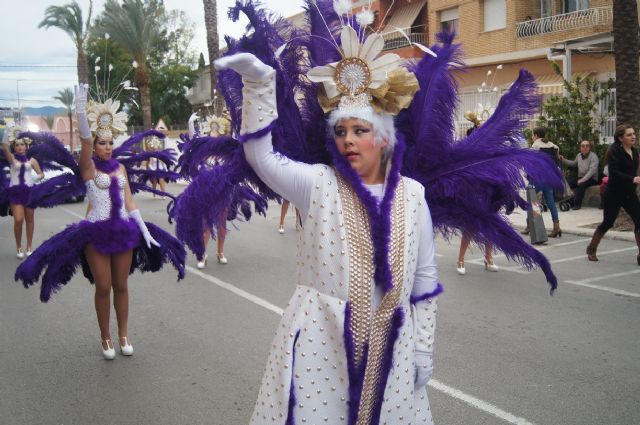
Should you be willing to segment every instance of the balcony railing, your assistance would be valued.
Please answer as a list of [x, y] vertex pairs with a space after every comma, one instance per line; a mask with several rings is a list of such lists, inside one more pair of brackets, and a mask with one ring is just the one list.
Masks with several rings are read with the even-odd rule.
[[611, 25], [613, 21], [613, 13], [612, 6], [593, 8], [532, 20], [517, 23], [516, 28], [516, 36], [519, 38], [525, 38], [557, 32], [566, 31], [605, 25]]
[[425, 30], [425, 24], [424, 25], [405, 28], [402, 31], [410, 38], [408, 39], [398, 30], [385, 33], [382, 34], [384, 41], [384, 46], [383, 50], [391, 50], [409, 46], [413, 43], [425, 44], [426, 37]]

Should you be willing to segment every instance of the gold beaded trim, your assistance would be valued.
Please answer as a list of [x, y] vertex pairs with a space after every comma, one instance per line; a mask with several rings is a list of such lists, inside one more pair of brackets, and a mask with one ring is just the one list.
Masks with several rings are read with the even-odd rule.
[[346, 223], [349, 264], [349, 284], [348, 295], [352, 313], [351, 322], [351, 330], [354, 342], [355, 361], [358, 365], [362, 358], [365, 344], [368, 339], [368, 334], [371, 318], [371, 290], [370, 283], [374, 275], [373, 248], [371, 237], [369, 218], [365, 208], [351, 187], [337, 171], [338, 188], [343, 208], [343, 215]]
[[340, 174], [336, 173], [338, 177], [338, 187], [343, 206], [344, 217], [347, 224], [347, 235], [350, 265], [349, 298], [352, 308], [352, 316], [351, 329], [356, 347], [356, 353], [360, 353], [360, 357], [356, 356], [356, 363], [360, 362], [364, 345], [369, 341], [369, 351], [360, 403], [356, 425], [370, 425], [374, 409], [382, 400], [377, 400], [376, 390], [382, 378], [381, 374], [382, 362], [386, 346], [389, 341], [393, 316], [396, 309], [400, 304], [403, 291], [404, 264], [405, 222], [404, 182], [401, 178], [394, 194], [391, 221], [391, 244], [389, 252], [389, 261], [391, 269], [393, 288], [386, 293], [374, 315], [371, 324], [371, 292], [370, 283], [373, 276], [373, 255], [368, 213], [351, 187]]

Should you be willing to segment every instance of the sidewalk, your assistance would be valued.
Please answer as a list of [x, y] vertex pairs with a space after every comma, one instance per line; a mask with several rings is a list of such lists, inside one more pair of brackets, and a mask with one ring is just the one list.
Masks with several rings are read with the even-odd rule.
[[[560, 226], [563, 233], [589, 237], [593, 235], [595, 227], [587, 227], [593, 224], [598, 224], [603, 220], [602, 210], [596, 208], [584, 207], [579, 210], [572, 210], [565, 212], [559, 211], [559, 216]], [[523, 210], [515, 210], [511, 215], [507, 216], [513, 227], [519, 230], [525, 229], [526, 225], [527, 212]], [[612, 239], [636, 242], [632, 231], [617, 231], [609, 230], [604, 237], [606, 239]], [[543, 215], [545, 226], [550, 232], [553, 228], [553, 224], [550, 213], [547, 210]]]

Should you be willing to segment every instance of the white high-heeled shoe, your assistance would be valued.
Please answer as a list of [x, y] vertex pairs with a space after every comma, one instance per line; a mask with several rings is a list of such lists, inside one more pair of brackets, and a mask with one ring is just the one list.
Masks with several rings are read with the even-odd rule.
[[[111, 340], [112, 339], [103, 339], [105, 340], [101, 340], [101, 348], [104, 359], [109, 360], [113, 360], [115, 357], [115, 349], [113, 348], [113, 344]], [[107, 348], [105, 350], [105, 344]]]
[[123, 356], [129, 356], [133, 355], [133, 348], [131, 344], [129, 342], [128, 337], [119, 337], [120, 351]]
[[285, 233], [284, 226], [279, 226], [278, 232], [281, 234], [284, 234]]
[[456, 269], [457, 273], [461, 275], [465, 275], [466, 273], [466, 269], [464, 263], [464, 261], [458, 261], [456, 265]]
[[493, 260], [489, 261], [485, 259], [484, 261], [485, 269], [486, 270], [493, 272], [497, 272], [499, 271], [499, 267], [498, 266], [494, 264]]
[[17, 254], [16, 255], [18, 259], [22, 259], [25, 258], [25, 255], [23, 251], [22, 252], [22, 248], [18, 248], [17, 250]]
[[227, 264], [228, 262], [227, 258], [224, 255], [224, 253], [218, 253], [217, 255], [217, 259], [220, 264]]
[[202, 260], [197, 262], [197, 267], [198, 269], [202, 269], [206, 266], [207, 262], [208, 256], [209, 255], [205, 254]]
[[29, 257], [32, 253], [31, 249], [29, 248], [27, 248], [26, 255], [26, 257]]

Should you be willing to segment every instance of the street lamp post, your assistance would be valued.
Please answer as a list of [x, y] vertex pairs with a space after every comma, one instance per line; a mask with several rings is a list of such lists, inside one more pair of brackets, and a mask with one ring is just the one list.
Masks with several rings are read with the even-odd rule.
[[20, 92], [19, 85], [21, 81], [24, 81], [24, 79], [16, 79], [17, 100], [18, 104], [18, 122], [21, 122], [22, 120], [22, 112], [20, 96]]

